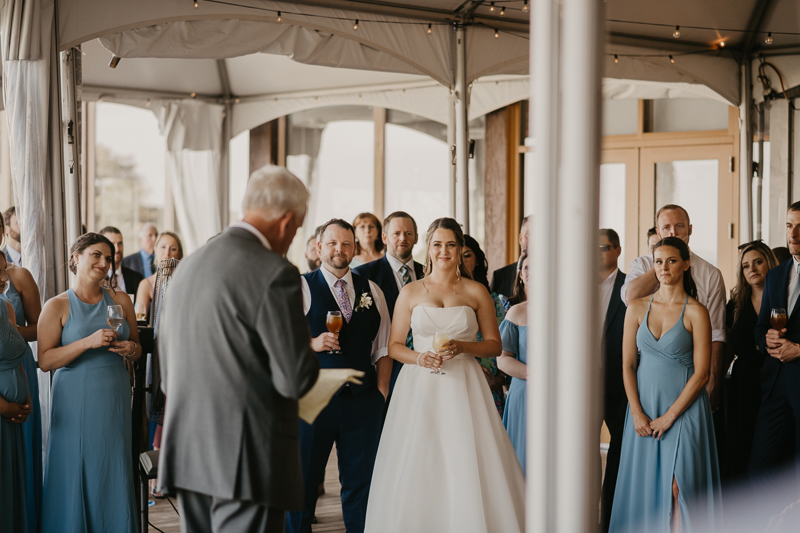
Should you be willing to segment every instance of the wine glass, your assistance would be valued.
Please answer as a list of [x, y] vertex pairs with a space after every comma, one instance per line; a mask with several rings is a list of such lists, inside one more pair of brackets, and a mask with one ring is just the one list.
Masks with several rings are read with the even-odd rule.
[[136, 317], [137, 321], [145, 321], [147, 316], [147, 306], [143, 302], [139, 302], [135, 304], [135, 309]]
[[124, 321], [124, 318], [121, 305], [109, 305], [107, 308], [107, 322], [111, 328], [118, 332]]
[[[326, 319], [326, 326], [329, 332], [333, 333], [338, 334], [341, 329], [343, 325], [343, 319], [340, 311], [328, 311]], [[340, 354], [343, 353], [339, 350], [332, 350], [327, 353], [332, 354]]]
[[[434, 335], [432, 344], [434, 351], [438, 354], [443, 348], [443, 346], [449, 342], [449, 335], [445, 332], [437, 331]], [[441, 375], [445, 375], [445, 372], [440, 367], [430, 372], [433, 374]]]
[[771, 308], [770, 322], [773, 329], [780, 331], [786, 327], [787, 319], [787, 314], [785, 309], [781, 308]]

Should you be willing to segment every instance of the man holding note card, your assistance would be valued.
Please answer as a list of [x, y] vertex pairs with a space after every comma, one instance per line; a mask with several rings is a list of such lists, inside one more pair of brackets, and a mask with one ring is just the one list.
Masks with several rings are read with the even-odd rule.
[[317, 488], [322, 481], [332, 446], [336, 443], [342, 488], [341, 493], [343, 516], [348, 533], [363, 532], [371, 478], [381, 432], [382, 414], [389, 388], [392, 360], [388, 358], [388, 342], [391, 326], [390, 317], [383, 292], [375, 283], [350, 271], [349, 266], [355, 252], [355, 237], [353, 227], [344, 220], [334, 219], [321, 226], [318, 253], [323, 263], [319, 270], [304, 275], [302, 281], [304, 311], [311, 331], [312, 345], [323, 369], [350, 368], [364, 372], [361, 384], [346, 383], [312, 424], [300, 421], [300, 442], [305, 496], [304, 511], [288, 513], [287, 533], [310, 533], [318, 495]]
[[302, 508], [303, 497], [298, 439], [298, 399], [311, 389], [318, 376], [319, 364], [310, 346], [308, 328], [302, 314], [300, 277], [296, 268], [283, 258], [306, 214], [308, 192], [302, 183], [284, 168], [267, 166], [251, 174], [243, 202], [244, 218], [181, 262], [170, 284], [160, 317], [159, 340], [163, 388], [167, 396], [159, 475], [162, 491], [178, 496], [182, 532], [241, 531], [284, 532], [285, 511]]

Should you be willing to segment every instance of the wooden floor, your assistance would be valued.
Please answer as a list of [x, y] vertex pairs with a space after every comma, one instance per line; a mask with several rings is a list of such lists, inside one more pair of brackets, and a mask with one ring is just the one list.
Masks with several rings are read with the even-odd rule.
[[[338, 478], [338, 466], [336, 454], [334, 448], [328, 462], [325, 479], [325, 493], [318, 501], [316, 512], [318, 523], [312, 526], [312, 532], [317, 533], [345, 533], [345, 529], [342, 516], [340, 497], [340, 486]], [[179, 519], [176, 512], [167, 500], [156, 500], [156, 505], [150, 508], [150, 523], [160, 529], [165, 533], [180, 533]], [[602, 467], [604, 472], [606, 455], [605, 450], [601, 451]], [[148, 529], [152, 533], [158, 533], [152, 526]], [[178, 501], [172, 500], [176, 507]]]
[[[328, 463], [325, 480], [325, 493], [318, 501], [316, 512], [318, 523], [312, 526], [313, 533], [345, 533], [345, 529], [342, 516], [340, 498], [340, 486], [338, 478], [338, 464], [334, 449]], [[156, 504], [149, 509], [150, 533], [158, 533], [153, 526], [157, 527], [165, 533], [180, 533], [179, 518], [175, 510], [166, 499], [162, 500], [156, 500]], [[172, 498], [172, 502], [177, 508], [177, 501]]]

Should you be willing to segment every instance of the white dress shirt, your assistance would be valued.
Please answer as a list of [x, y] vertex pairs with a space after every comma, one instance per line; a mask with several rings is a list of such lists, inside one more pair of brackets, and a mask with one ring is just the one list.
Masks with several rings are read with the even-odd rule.
[[[372, 361], [374, 365], [382, 357], [388, 355], [388, 344], [391, 328], [391, 319], [383, 292], [374, 282], [368, 280], [373, 301], [380, 315], [380, 324], [378, 333], [373, 341], [372, 350]], [[354, 314], [355, 312], [355, 300], [356, 296], [351, 272], [349, 268], [342, 278], [345, 282], [345, 291], [349, 299]], [[305, 277], [301, 277], [304, 313], [307, 315], [311, 307], [311, 292]], [[334, 287], [339, 278], [329, 271], [323, 262], [320, 269], [333, 295], [336, 299], [336, 291]]]
[[600, 318], [600, 331], [603, 335], [605, 325], [606, 317], [613, 289], [618, 271], [617, 267], [599, 286], [600, 296], [600, 311], [598, 315]]
[[408, 262], [403, 263], [398, 259], [387, 253], [386, 257], [392, 269], [397, 285], [399, 292], [403, 287], [403, 275], [400, 271], [403, 266], [408, 267], [410, 276], [412, 282], [417, 280], [414, 265], [414, 261], [413, 256], [409, 258]]
[[[718, 269], [697, 255], [691, 252], [691, 273], [698, 290], [697, 301], [708, 309], [712, 331], [712, 342], [726, 342], [725, 321], [725, 311], [726, 295], [724, 283], [721, 273]], [[652, 256], [642, 256], [633, 260], [624, 284], [621, 290], [621, 298], [627, 305], [626, 292], [631, 281], [646, 273], [653, 275], [654, 260]]]
[[10, 262], [15, 266], [21, 266], [21, 252], [17, 251], [9, 245], [5, 246], [5, 251], [7, 255]]
[[792, 256], [793, 262], [793, 267], [790, 271], [788, 287], [788, 291], [787, 293], [789, 300], [787, 300], [788, 309], [786, 309], [787, 313], [787, 317], [790, 316], [795, 306], [796, 299], [795, 297], [795, 301], [791, 301], [791, 296], [794, 288], [797, 283], [800, 283], [800, 263], [795, 256]]
[[230, 227], [234, 227], [244, 229], [255, 235], [266, 249], [271, 251], [272, 249], [270, 244], [264, 235], [256, 228], [252, 225], [248, 223], [243, 221], [239, 221], [231, 224]]

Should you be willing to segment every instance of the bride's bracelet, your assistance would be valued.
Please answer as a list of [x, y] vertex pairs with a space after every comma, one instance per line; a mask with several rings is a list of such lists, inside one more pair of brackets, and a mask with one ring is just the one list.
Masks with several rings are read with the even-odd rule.
[[422, 366], [419, 361], [421, 356], [423, 355], [423, 353], [419, 353], [417, 359], [417, 364], [418, 366]]

